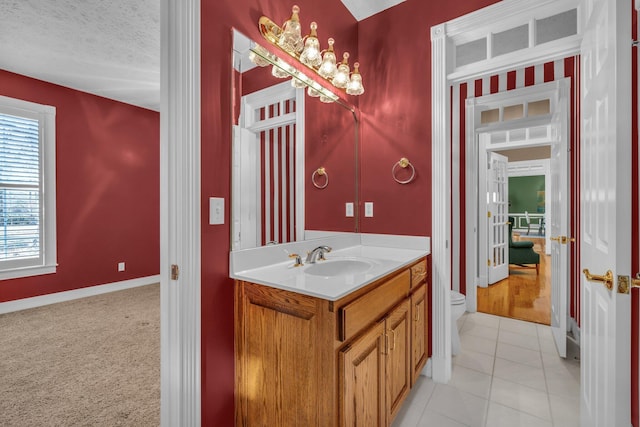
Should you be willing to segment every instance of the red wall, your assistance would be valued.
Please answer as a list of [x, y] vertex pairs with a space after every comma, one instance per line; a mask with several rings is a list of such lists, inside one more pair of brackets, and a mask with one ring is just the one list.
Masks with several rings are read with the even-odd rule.
[[[262, 39], [257, 28], [257, 22], [263, 14], [280, 23], [289, 17], [293, 3], [270, 0], [203, 0], [201, 4], [202, 94], [202, 219], [202, 290], [201, 294], [202, 324], [202, 426], [231, 426], [234, 421], [234, 394], [233, 283], [228, 274], [228, 258], [230, 243], [229, 220], [222, 226], [209, 226], [206, 220], [208, 216], [206, 198], [214, 196], [230, 199], [231, 120], [232, 104], [229, 86], [232, 80], [231, 52], [232, 48], [231, 31], [234, 27], [257, 42]], [[329, 0], [322, 2], [311, 0], [295, 1], [301, 7], [300, 17], [304, 28], [314, 19], [318, 24], [318, 33], [323, 45], [329, 36], [335, 37], [338, 53], [346, 49], [355, 54], [357, 45], [356, 33], [358, 25], [339, 0]], [[228, 220], [230, 203], [226, 203]]]
[[[359, 23], [358, 32], [361, 69], [366, 92], [359, 98], [362, 115], [361, 182], [362, 202], [374, 201], [374, 218], [361, 218], [361, 232], [418, 235], [431, 236], [431, 77], [431, 51], [430, 28], [434, 26], [496, 2], [496, 0], [474, 0], [442, 3], [419, 0], [409, 0]], [[392, 166], [402, 157], [407, 157], [416, 169], [416, 178], [411, 184], [403, 185], [394, 182], [391, 173]]]
[[[159, 274], [159, 113], [0, 70], [0, 95], [31, 101], [56, 107], [56, 132], [57, 252], [58, 266], [56, 274], [0, 281], [0, 302], [18, 299]], [[126, 262], [126, 272], [118, 272], [116, 264], [121, 261]]]

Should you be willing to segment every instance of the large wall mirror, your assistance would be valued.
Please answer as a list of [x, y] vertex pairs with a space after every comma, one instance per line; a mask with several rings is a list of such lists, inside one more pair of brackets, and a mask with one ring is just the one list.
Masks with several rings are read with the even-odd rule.
[[[358, 109], [342, 101], [332, 102], [325, 98], [309, 96], [304, 88], [293, 87], [290, 76], [280, 68], [268, 65], [257, 66], [250, 56], [257, 43], [233, 29], [232, 116], [232, 156], [231, 249], [236, 250], [303, 240], [309, 237], [311, 231], [336, 232], [358, 232]], [[350, 202], [354, 208], [348, 213]]]

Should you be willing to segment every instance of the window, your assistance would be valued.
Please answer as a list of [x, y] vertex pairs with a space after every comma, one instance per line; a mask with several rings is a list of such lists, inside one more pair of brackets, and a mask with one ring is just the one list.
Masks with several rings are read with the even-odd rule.
[[51, 273], [56, 271], [55, 172], [55, 107], [42, 105], [0, 96], [0, 279], [4, 279]]

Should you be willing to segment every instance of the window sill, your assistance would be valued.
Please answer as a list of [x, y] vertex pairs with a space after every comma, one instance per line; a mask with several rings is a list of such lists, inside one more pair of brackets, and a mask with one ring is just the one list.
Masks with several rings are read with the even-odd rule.
[[8, 269], [0, 272], [0, 280], [29, 277], [32, 276], [42, 275], [55, 273], [57, 269], [57, 265], [49, 265], [45, 266], [27, 267], [12, 269]]

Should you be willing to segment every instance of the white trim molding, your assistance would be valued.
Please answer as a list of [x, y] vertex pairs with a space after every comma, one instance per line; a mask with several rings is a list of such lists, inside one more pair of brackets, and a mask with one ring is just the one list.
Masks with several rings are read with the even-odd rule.
[[[161, 348], [161, 426], [197, 427], [201, 425], [201, 196], [201, 179], [200, 156], [201, 133], [200, 24], [200, 0], [161, 0], [161, 75], [160, 216]], [[179, 269], [178, 277], [171, 277], [172, 264]]]
[[449, 86], [447, 82], [447, 73], [449, 60], [447, 56], [445, 23], [431, 28], [432, 64], [432, 167], [433, 184], [432, 249], [433, 326], [433, 381], [445, 383], [451, 379], [451, 336], [450, 301], [451, 279], [450, 273], [451, 257], [450, 248], [451, 226], [450, 219], [451, 205], [449, 196], [451, 187], [451, 161], [450, 134], [450, 107]]
[[113, 292], [157, 283], [161, 280], [159, 275], [155, 275], [111, 283], [85, 287], [77, 289], [49, 294], [32, 297], [0, 303], [0, 314], [4, 314], [48, 305]]

